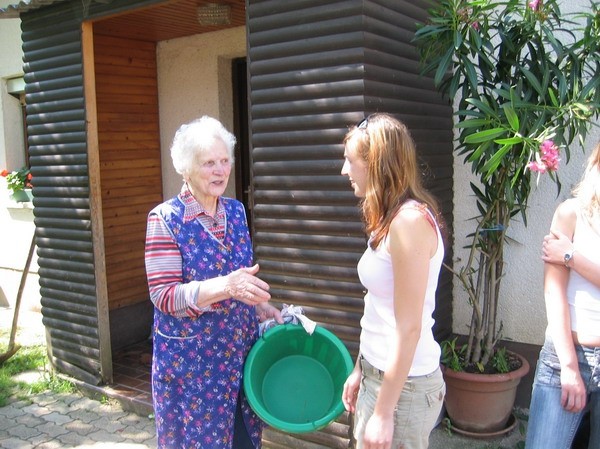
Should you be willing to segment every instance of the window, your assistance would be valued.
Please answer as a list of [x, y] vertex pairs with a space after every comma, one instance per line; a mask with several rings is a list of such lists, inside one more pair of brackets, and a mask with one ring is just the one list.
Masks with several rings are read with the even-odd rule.
[[18, 123], [20, 126], [15, 126], [13, 133], [5, 128], [6, 161], [13, 161], [14, 168], [21, 166], [25, 166], [30, 167], [29, 156], [27, 141], [25, 90], [25, 83], [23, 77], [10, 78], [6, 80], [7, 86], [7, 91], [10, 95], [18, 100], [18, 106], [11, 110], [5, 111], [5, 123]]

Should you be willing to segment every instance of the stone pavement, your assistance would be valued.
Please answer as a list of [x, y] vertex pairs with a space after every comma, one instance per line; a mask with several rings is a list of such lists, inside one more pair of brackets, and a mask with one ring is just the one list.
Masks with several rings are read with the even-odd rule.
[[[112, 399], [98, 400], [91, 399], [78, 392], [70, 393], [55, 393], [48, 391], [19, 400], [14, 398], [6, 407], [0, 407], [0, 449], [55, 449], [59, 448], [94, 449], [156, 449], [154, 421], [151, 417], [124, 411], [120, 405]], [[41, 314], [36, 310], [20, 309], [16, 342], [23, 346], [45, 344], [45, 333]], [[0, 308], [0, 328], [3, 332], [2, 347], [6, 347], [9, 332], [12, 325], [14, 310], [10, 308]], [[45, 373], [27, 372], [16, 376], [23, 381], [35, 381]]]
[[90, 449], [135, 449], [156, 448], [154, 422], [152, 418], [124, 412], [119, 405], [111, 401], [102, 402], [87, 398], [77, 393], [58, 393], [45, 392], [27, 398], [27, 400], [15, 401], [0, 409], [0, 449], [48, 449], [67, 448]]
[[[15, 401], [0, 409], [0, 449], [56, 449], [60, 448], [89, 449], [156, 449], [154, 422], [151, 417], [138, 415], [132, 412], [125, 412], [115, 400], [101, 401], [94, 400], [76, 393], [69, 394], [47, 392], [28, 397], [27, 400]], [[440, 426], [433, 431], [430, 441], [430, 449], [517, 449], [519, 442], [524, 440], [518, 429], [504, 437], [493, 440], [481, 440], [463, 437], [456, 434], [450, 434]]]

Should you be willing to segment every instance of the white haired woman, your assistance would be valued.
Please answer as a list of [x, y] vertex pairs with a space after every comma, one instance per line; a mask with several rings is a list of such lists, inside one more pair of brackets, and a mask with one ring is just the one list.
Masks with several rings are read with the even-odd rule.
[[242, 392], [242, 378], [245, 359], [251, 347], [258, 337], [258, 323], [269, 318], [282, 322], [280, 312], [268, 302], [270, 297], [268, 284], [257, 277], [259, 266], [253, 264], [253, 252], [244, 207], [239, 201], [223, 196], [231, 170], [236, 139], [217, 119], [205, 116], [181, 126], [175, 136], [171, 150], [173, 165], [185, 182], [177, 196], [155, 207], [148, 215], [145, 258], [150, 297], [154, 306], [152, 384], [158, 448], [255, 449], [261, 446], [262, 423], [251, 410]]

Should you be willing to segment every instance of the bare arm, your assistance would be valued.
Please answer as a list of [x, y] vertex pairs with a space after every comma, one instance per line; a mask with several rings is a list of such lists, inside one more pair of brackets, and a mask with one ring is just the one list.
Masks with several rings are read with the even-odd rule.
[[600, 287], [600, 265], [591, 261], [583, 255], [577, 251], [573, 252], [573, 246], [572, 239], [557, 229], [552, 228], [549, 234], [544, 237], [544, 241], [542, 249], [543, 253], [542, 258], [546, 263], [564, 265], [564, 255], [568, 253], [573, 255], [569, 263], [569, 268], [575, 271], [583, 277], [598, 287]]
[[396, 323], [396, 335], [394, 346], [390, 348], [390, 358], [372, 416], [369, 420], [365, 432], [365, 448], [376, 447], [389, 448], [393, 437], [394, 417], [394, 410], [399, 399], [412, 363], [421, 331], [422, 316], [428, 277], [430, 259], [435, 252], [438, 244], [435, 229], [420, 211], [410, 208], [401, 210], [390, 226], [389, 250], [391, 255], [394, 280], [394, 307]]
[[[580, 374], [571, 331], [570, 314], [566, 292], [569, 275], [569, 269], [563, 264], [544, 263], [544, 290], [549, 332], [552, 338], [561, 367], [561, 405], [567, 410], [573, 412], [582, 410], [586, 402], [585, 388]], [[561, 203], [555, 212], [551, 228], [557, 230], [572, 239], [576, 221], [576, 216], [572, 201]]]

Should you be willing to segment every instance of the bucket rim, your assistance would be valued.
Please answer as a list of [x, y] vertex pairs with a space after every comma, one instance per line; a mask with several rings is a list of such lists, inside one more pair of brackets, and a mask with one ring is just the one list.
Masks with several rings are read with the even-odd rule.
[[[318, 430], [326, 426], [332, 422], [343, 413], [345, 408], [341, 399], [341, 395], [334, 407], [324, 416], [315, 420], [303, 423], [293, 423], [282, 420], [273, 415], [261, 404], [251, 386], [251, 374], [257, 355], [263, 346], [267, 344], [270, 340], [279, 336], [279, 334], [291, 332], [306, 332], [301, 325], [289, 323], [273, 327], [263, 334], [257, 341], [251, 349], [246, 360], [244, 371], [244, 379], [243, 384], [246, 397], [252, 409], [260, 419], [264, 421], [266, 424], [279, 430], [291, 433], [305, 433]], [[345, 377], [349, 376], [353, 368], [352, 358], [344, 343], [332, 332], [318, 324], [310, 337], [316, 334], [324, 337], [335, 346], [341, 355], [345, 366]]]

